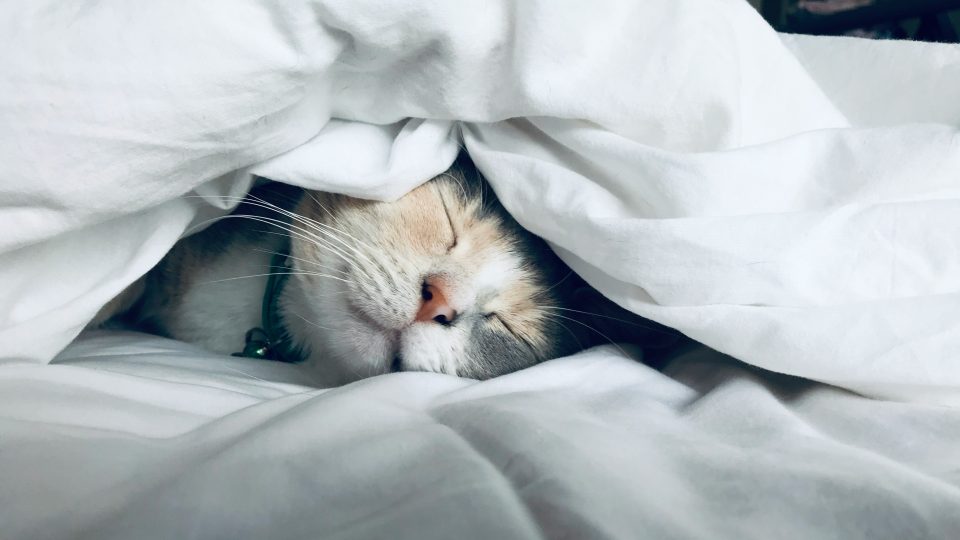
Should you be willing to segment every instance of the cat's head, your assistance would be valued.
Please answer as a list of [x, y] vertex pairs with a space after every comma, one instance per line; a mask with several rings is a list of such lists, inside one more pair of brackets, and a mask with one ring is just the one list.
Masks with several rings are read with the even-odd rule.
[[490, 188], [469, 163], [462, 159], [449, 171], [425, 183], [395, 202], [376, 202], [328, 193], [307, 192], [296, 211], [306, 219], [292, 235], [290, 261], [294, 269], [281, 301], [281, 313], [293, 340], [307, 352], [311, 362], [333, 382], [342, 382], [392, 371], [429, 371], [486, 379], [575, 351], [583, 333], [565, 310], [571, 274], [543, 241], [521, 228], [500, 205]]

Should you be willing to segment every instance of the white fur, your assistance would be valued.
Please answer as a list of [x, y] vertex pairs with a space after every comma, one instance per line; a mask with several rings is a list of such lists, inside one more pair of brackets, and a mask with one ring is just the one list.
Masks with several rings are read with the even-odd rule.
[[257, 251], [235, 249], [198, 270], [191, 278], [190, 288], [175, 309], [175, 315], [169, 319], [169, 331], [178, 338], [201, 345], [213, 351], [229, 354], [243, 350], [245, 333], [251, 328], [261, 326], [261, 304], [268, 277], [245, 277], [268, 272], [270, 255]]
[[457, 374], [459, 365], [466, 356], [466, 344], [469, 338], [462, 329], [455, 326], [446, 327], [428, 322], [412, 324], [402, 332], [400, 340], [400, 351], [403, 356], [406, 369], [436, 372], [450, 374]]
[[515, 256], [505, 252], [495, 254], [474, 273], [472, 281], [473, 287], [477, 292], [477, 296], [481, 296], [490, 291], [494, 291], [501, 287], [503, 283], [517, 278], [519, 262]]

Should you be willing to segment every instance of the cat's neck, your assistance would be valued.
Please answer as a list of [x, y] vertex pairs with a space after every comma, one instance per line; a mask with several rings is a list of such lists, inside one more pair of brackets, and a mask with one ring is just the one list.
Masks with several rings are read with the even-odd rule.
[[176, 316], [168, 317], [168, 333], [220, 353], [231, 354], [242, 350], [247, 330], [261, 325], [261, 305], [270, 265], [270, 255], [237, 246], [222, 253], [205, 266], [195, 269], [190, 277], [191, 284], [187, 293], [182, 295], [174, 308]]
[[[331, 345], [323, 339], [330, 334], [319, 327], [305, 315], [310, 313], [315, 307], [310, 305], [307, 296], [301, 288], [302, 284], [295, 280], [288, 280], [284, 285], [280, 293], [277, 303], [277, 311], [282, 324], [284, 346], [295, 351], [305, 366], [314, 367], [321, 359], [321, 351], [325, 350]], [[341, 380], [320, 380], [323, 385], [331, 386], [342, 384]], [[324, 373], [321, 369], [315, 373]]]

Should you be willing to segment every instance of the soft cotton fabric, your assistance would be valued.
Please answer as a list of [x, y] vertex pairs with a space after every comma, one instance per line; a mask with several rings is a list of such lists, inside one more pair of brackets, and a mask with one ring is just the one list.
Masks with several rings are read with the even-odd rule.
[[959, 409], [931, 405], [876, 401], [803, 380], [761, 374], [701, 348], [682, 353], [661, 374], [608, 346], [481, 383], [438, 374], [397, 373], [330, 390], [312, 389], [309, 376], [286, 364], [219, 357], [180, 343], [144, 335], [92, 333], [67, 349], [53, 364], [7, 366], [0, 370], [0, 512], [4, 539], [97, 539], [231, 538], [418, 539], [656, 538], [715, 539], [946, 539], [960, 530]]

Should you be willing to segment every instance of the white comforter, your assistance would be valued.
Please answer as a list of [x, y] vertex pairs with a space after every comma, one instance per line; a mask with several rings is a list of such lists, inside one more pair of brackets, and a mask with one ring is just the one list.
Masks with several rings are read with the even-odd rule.
[[[12, 0], [0, 9], [0, 538], [173, 536], [292, 537], [385, 533], [416, 538], [518, 536], [728, 536], [946, 537], [960, 514], [957, 438], [960, 379], [960, 46], [777, 35], [740, 0], [554, 1], [215, 0], [76, 2]], [[665, 377], [603, 349], [482, 384], [430, 375], [396, 375], [326, 392], [276, 383], [287, 373], [136, 337], [90, 337], [50, 364], [104, 302], [153, 265], [190, 225], [227, 209], [226, 196], [244, 193], [254, 172], [309, 187], [390, 199], [447, 167], [462, 143], [522, 224], [547, 238], [570, 265], [616, 302], [752, 365], [914, 404], [874, 401], [817, 385], [768, 393], [765, 384], [797, 386], [708, 360], [680, 359]], [[168, 347], [170, 358], [140, 352]]]
[[606, 347], [482, 383], [436, 374], [395, 373], [329, 391], [309, 388], [310, 378], [289, 365], [218, 357], [161, 338], [94, 334], [69, 347], [53, 365], [12, 365], [0, 370], [0, 537], [7, 539], [152, 539], [156, 538], [305, 539], [487, 539], [586, 538], [887, 539], [953, 539], [960, 528], [960, 410], [928, 405], [875, 401], [796, 378], [763, 376], [703, 348], [681, 355], [662, 374]]

